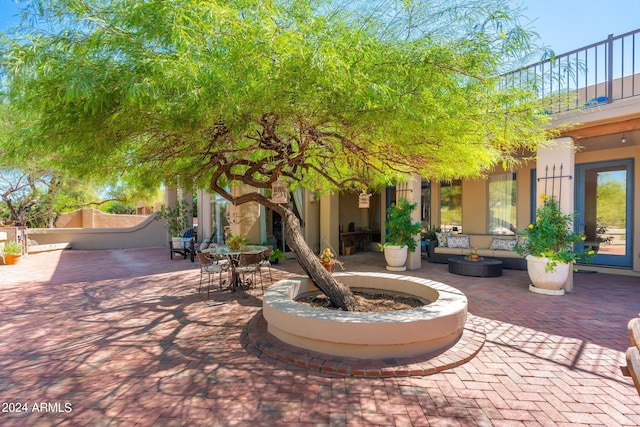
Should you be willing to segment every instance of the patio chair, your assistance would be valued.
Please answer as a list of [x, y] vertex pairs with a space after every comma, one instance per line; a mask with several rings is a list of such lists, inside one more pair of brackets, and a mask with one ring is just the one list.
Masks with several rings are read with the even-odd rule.
[[631, 343], [635, 346], [640, 350], [640, 317], [637, 317], [630, 320], [627, 327], [629, 336]]
[[[261, 251], [254, 253], [242, 253], [239, 257], [237, 263], [233, 268], [234, 274], [239, 278], [239, 282], [242, 287], [243, 294], [246, 288], [255, 287], [256, 278], [256, 274], [260, 274], [260, 278], [262, 290], [264, 294], [264, 287], [260, 270], [260, 264], [263, 259], [263, 255]], [[246, 276], [252, 276], [249, 278]]]
[[189, 255], [191, 262], [195, 262], [195, 231], [192, 229], [188, 229], [183, 235], [180, 243], [180, 247], [174, 247], [172, 239], [169, 241], [170, 253], [170, 257], [173, 261], [174, 253], [182, 255], [185, 260]]
[[198, 289], [198, 293], [200, 293], [202, 284], [203, 275], [206, 273], [208, 277], [207, 298], [210, 296], [211, 276], [217, 273], [219, 276], [219, 287], [221, 290], [224, 282], [221, 275], [229, 270], [229, 262], [225, 259], [218, 259], [212, 258], [203, 253], [198, 253], [196, 254], [200, 267], [200, 280]]
[[640, 351], [637, 346], [633, 346], [628, 348], [626, 352], [626, 356], [627, 366], [622, 367], [622, 371], [623, 375], [631, 377], [633, 381], [635, 388], [640, 396]]
[[[259, 264], [260, 274], [263, 269], [268, 269], [269, 274], [270, 284], [273, 282], [271, 270], [271, 263], [270, 258], [273, 253], [273, 247], [270, 247], [262, 253], [263, 257]], [[262, 274], [261, 276], [261, 282], [262, 280]]]
[[640, 317], [637, 317], [630, 320], [627, 327], [629, 336], [632, 346], [627, 349], [626, 356], [627, 366], [621, 366], [621, 371], [624, 376], [631, 377], [638, 393], [640, 396]]

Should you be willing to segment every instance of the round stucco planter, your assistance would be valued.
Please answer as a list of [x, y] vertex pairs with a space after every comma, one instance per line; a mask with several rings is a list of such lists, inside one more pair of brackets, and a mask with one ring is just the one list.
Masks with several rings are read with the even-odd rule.
[[386, 269], [392, 271], [406, 271], [406, 263], [408, 255], [408, 248], [406, 245], [402, 246], [394, 245], [386, 245], [384, 248], [384, 253], [386, 264]]
[[364, 359], [416, 356], [436, 351], [453, 345], [462, 334], [467, 315], [467, 298], [461, 291], [441, 283], [419, 278], [382, 273], [335, 273], [336, 279], [352, 288], [393, 291], [411, 295], [431, 301], [428, 305], [411, 309], [387, 312], [347, 312], [317, 308], [295, 302], [298, 295], [318, 290], [308, 277], [293, 278], [280, 281], [268, 288], [264, 295], [263, 306], [263, 315], [268, 325], [268, 331], [283, 342], [305, 349], [332, 355]]
[[533, 284], [529, 288], [532, 292], [550, 295], [564, 295], [564, 285], [568, 278], [572, 270], [572, 264], [566, 263], [558, 262], [552, 271], [546, 271], [546, 266], [549, 260], [547, 257], [537, 257], [530, 255], [526, 256], [528, 274]]

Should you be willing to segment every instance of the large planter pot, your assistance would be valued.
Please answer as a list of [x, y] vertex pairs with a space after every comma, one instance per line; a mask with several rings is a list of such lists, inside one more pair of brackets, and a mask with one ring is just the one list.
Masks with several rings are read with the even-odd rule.
[[529, 255], [526, 257], [528, 274], [532, 282], [529, 289], [533, 292], [549, 295], [564, 295], [564, 285], [568, 278], [572, 270], [572, 264], [566, 263], [558, 262], [552, 271], [547, 271], [546, 268], [549, 259], [545, 257], [537, 257]]
[[172, 237], [171, 239], [172, 241], [173, 249], [179, 249], [183, 248], [182, 238], [180, 237]]
[[408, 247], [405, 245], [401, 246], [393, 245], [386, 245], [384, 248], [384, 253], [386, 264], [386, 269], [390, 271], [406, 271], [406, 264], [408, 253]]

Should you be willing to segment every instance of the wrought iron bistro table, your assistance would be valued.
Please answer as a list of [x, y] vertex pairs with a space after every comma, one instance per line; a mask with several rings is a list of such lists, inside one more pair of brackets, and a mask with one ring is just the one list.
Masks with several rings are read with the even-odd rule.
[[503, 262], [497, 259], [489, 258], [482, 258], [476, 261], [469, 260], [466, 256], [455, 256], [448, 259], [449, 272], [454, 274], [479, 277], [498, 277], [502, 275]]
[[201, 251], [204, 253], [216, 255], [222, 255], [226, 257], [230, 264], [231, 277], [229, 289], [234, 293], [237, 287], [242, 287], [239, 276], [235, 269], [238, 263], [241, 254], [251, 254], [262, 253], [269, 248], [265, 246], [253, 245], [246, 245], [237, 250], [232, 250], [225, 246], [212, 247]]

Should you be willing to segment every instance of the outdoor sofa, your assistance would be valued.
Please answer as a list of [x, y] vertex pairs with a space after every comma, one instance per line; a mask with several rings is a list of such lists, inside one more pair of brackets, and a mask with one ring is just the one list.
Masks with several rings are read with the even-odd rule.
[[450, 257], [461, 255], [469, 255], [476, 247], [478, 255], [482, 257], [488, 257], [498, 259], [503, 262], [503, 268], [526, 270], [526, 259], [515, 251], [515, 246], [517, 243], [515, 236], [495, 235], [446, 235], [443, 233], [438, 233], [438, 240], [430, 240], [428, 247], [428, 258], [430, 262], [437, 263], [447, 263]]

